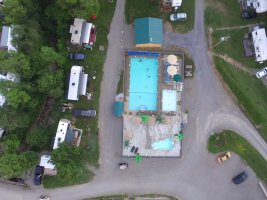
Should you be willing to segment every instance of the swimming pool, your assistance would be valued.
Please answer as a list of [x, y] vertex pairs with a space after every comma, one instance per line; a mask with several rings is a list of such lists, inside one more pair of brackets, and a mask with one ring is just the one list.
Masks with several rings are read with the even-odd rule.
[[151, 149], [158, 150], [171, 150], [173, 149], [173, 145], [174, 143], [172, 139], [170, 138], [166, 138], [166, 139], [154, 142], [155, 143], [152, 143], [151, 147], [153, 148]]
[[158, 59], [156, 58], [131, 58], [130, 61], [130, 77], [129, 100], [129, 110], [148, 110], [153, 111], [157, 110], [157, 91], [158, 69]]

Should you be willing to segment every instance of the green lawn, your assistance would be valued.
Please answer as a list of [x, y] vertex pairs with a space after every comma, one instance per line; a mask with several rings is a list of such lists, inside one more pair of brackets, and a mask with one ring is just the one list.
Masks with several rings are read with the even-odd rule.
[[256, 174], [258, 178], [265, 182], [266, 185], [267, 181], [267, 161], [258, 153], [254, 147], [247, 142], [244, 138], [237, 134], [231, 131], [227, 130], [221, 133], [215, 134], [211, 136], [210, 136], [208, 144], [208, 150], [213, 153], [217, 153], [229, 150], [234, 152], [240, 156], [243, 160], [245, 160], [248, 165], [253, 169]]
[[166, 22], [170, 22], [173, 28], [176, 32], [184, 33], [188, 32], [193, 29], [194, 25], [195, 0], [189, 0], [183, 1], [182, 5], [178, 10], [178, 12], [186, 12], [187, 14], [188, 19], [184, 21], [180, 22], [172, 22], [168, 19], [171, 13], [164, 13], [160, 11], [159, 6], [159, 5], [156, 0], [152, 2], [148, 0], [126, 0], [125, 13], [126, 22], [129, 24], [133, 23], [134, 19], [138, 18], [147, 17], [152, 17], [161, 18]]
[[84, 170], [79, 174], [77, 174], [77, 176], [66, 179], [62, 179], [58, 176], [44, 176], [43, 180], [43, 184], [44, 188], [51, 189], [55, 188], [68, 186], [72, 185], [76, 185], [86, 183], [90, 181], [93, 177], [93, 173], [84, 168]]
[[266, 61], [262, 64], [260, 64], [256, 62], [254, 57], [245, 57], [244, 52], [243, 45], [242, 41], [243, 41], [245, 35], [248, 34], [249, 30], [248, 28], [241, 28], [243, 29], [223, 30], [214, 30], [213, 35], [212, 33], [213, 41], [213, 45], [218, 43], [219, 42], [221, 37], [230, 36], [230, 38], [212, 49], [215, 52], [221, 54], [226, 54], [230, 57], [239, 62], [249, 67], [254, 68], [260, 68], [264, 67], [267, 63]]
[[208, 5], [205, 10], [205, 22], [207, 26], [216, 27], [228, 27], [244, 25], [249, 24], [262, 23], [266, 22], [267, 18], [267, 17], [266, 13], [258, 15], [258, 17], [254, 19], [246, 20], [242, 20], [240, 16], [241, 16], [241, 9], [239, 4], [237, 0], [207, 0]]
[[222, 77], [224, 81], [229, 87], [233, 93], [237, 97], [240, 106], [248, 117], [253, 122], [265, 141], [267, 141], [267, 89], [265, 85], [258, 79], [254, 76], [249, 75], [244, 73], [228, 63], [219, 58], [214, 57], [214, 61], [216, 66]]

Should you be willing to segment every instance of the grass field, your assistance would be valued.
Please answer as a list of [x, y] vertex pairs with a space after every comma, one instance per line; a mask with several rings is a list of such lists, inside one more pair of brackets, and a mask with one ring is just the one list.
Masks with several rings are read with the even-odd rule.
[[[267, 20], [267, 14], [260, 14], [257, 18], [249, 20], [243, 20], [240, 18], [241, 14], [241, 9], [237, 0], [206, 0], [205, 19], [205, 23], [206, 27], [213, 27], [212, 40], [213, 45], [219, 42], [221, 37], [231, 36], [230, 38], [212, 49], [212, 51], [218, 54], [225, 54], [231, 58], [249, 68], [251, 72], [255, 71], [260, 68], [266, 65], [267, 63], [259, 64], [255, 61], [254, 57], [245, 57], [244, 53], [242, 39], [243, 41], [245, 35], [249, 33], [249, 28], [247, 27], [239, 29], [238, 26], [249, 25], [260, 23], [264, 24]], [[248, 117], [254, 124], [264, 139], [267, 142], [267, 89], [260, 80], [253, 76], [244, 73], [233, 66], [232, 64], [225, 61], [220, 58], [214, 57], [214, 62], [225, 83], [228, 85], [232, 92], [236, 97], [241, 108]], [[229, 30], [216, 30], [216, 28], [222, 28], [224, 27], [233, 27]]]
[[240, 106], [248, 117], [255, 125], [258, 130], [266, 142], [267, 140], [267, 89], [260, 80], [253, 76], [253, 77], [237, 69], [233, 66], [219, 58], [214, 58], [214, 62], [224, 81], [229, 87], [233, 93], [237, 97]]
[[264, 67], [267, 63], [266, 61], [262, 64], [260, 64], [256, 62], [254, 57], [245, 57], [242, 40], [243, 41], [245, 35], [249, 33], [249, 29], [247, 28], [242, 28], [242, 29], [222, 30], [214, 30], [213, 35], [212, 33], [213, 39], [213, 44], [215, 44], [219, 42], [221, 37], [231, 36], [230, 37], [230, 38], [212, 49], [215, 52], [221, 54], [226, 54], [230, 57], [248, 67], [253, 68], [260, 68]]
[[207, 6], [205, 10], [205, 23], [207, 26], [216, 27], [228, 27], [244, 25], [249, 24], [262, 23], [266, 23], [267, 18], [267, 14], [259, 14], [257, 18], [248, 20], [242, 20], [240, 16], [241, 16], [241, 9], [239, 4], [237, 0], [207, 0]]
[[210, 136], [208, 144], [208, 150], [213, 153], [217, 153], [229, 150], [234, 152], [240, 156], [254, 171], [256, 173], [257, 177], [263, 181], [267, 184], [267, 161], [258, 153], [254, 147], [247, 142], [244, 138], [237, 134], [231, 131], [226, 130], [221, 133], [215, 134], [211, 136]]
[[125, 13], [126, 22], [129, 24], [133, 23], [136, 18], [150, 17], [161, 18], [166, 22], [170, 22], [172, 26], [173, 29], [177, 32], [184, 33], [188, 32], [193, 29], [194, 25], [195, 0], [189, 0], [183, 1], [182, 5], [178, 10], [177, 12], [186, 12], [187, 14], [187, 20], [180, 22], [172, 22], [168, 19], [171, 13], [164, 13], [160, 11], [158, 2], [156, 1], [152, 2], [148, 0], [147, 1], [141, 0], [126, 0]]
[[62, 179], [58, 176], [44, 176], [43, 180], [43, 184], [44, 188], [51, 189], [60, 187], [64, 187], [66, 186], [82, 184], [90, 181], [93, 177], [93, 173], [89, 171], [86, 169], [85, 169], [79, 174], [77, 174], [77, 176], [66, 179]]

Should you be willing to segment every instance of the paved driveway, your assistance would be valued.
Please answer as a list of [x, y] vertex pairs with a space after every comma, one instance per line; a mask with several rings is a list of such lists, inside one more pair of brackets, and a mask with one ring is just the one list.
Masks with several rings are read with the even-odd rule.
[[[238, 156], [234, 155], [232, 159], [222, 164], [216, 163], [214, 155], [208, 153], [206, 149], [207, 139], [211, 131], [225, 128], [234, 130], [239, 132], [244, 136], [267, 158], [265, 144], [250, 123], [244, 116], [225, 91], [215, 74], [206, 51], [206, 41], [204, 33], [203, 16], [203, 0], [196, 0], [196, 14], [197, 18], [194, 30], [186, 35], [166, 33], [165, 37], [166, 45], [179, 45], [189, 49], [197, 66], [196, 78], [185, 82], [184, 109], [189, 110], [189, 124], [185, 129], [185, 138], [183, 142], [182, 159], [146, 158], [140, 164], [136, 164], [133, 159], [121, 157], [122, 129], [122, 121], [112, 116], [112, 107], [120, 72], [123, 68], [123, 48], [129, 48], [133, 47], [132, 27], [124, 25], [123, 18], [125, 0], [118, 0], [115, 15], [110, 29], [108, 53], [104, 68], [104, 75], [101, 87], [100, 118], [100, 144], [101, 148], [100, 161], [100, 169], [95, 170], [96, 175], [93, 181], [87, 184], [54, 190], [45, 190], [41, 188], [33, 189], [24, 189], [0, 184], [0, 199], [13, 200], [28, 199], [26, 200], [36, 199], [42, 193], [51, 195], [53, 200], [72, 200], [90, 197], [124, 193], [131, 194], [158, 193], [172, 195], [185, 200], [221, 200], [230, 199], [239, 200], [264, 199], [263, 195], [257, 184], [257, 180], [254, 173], [244, 165]], [[244, 169], [249, 170], [249, 179], [241, 185], [237, 186], [231, 183], [231, 177]], [[129, 162], [129, 168], [124, 171], [119, 171], [117, 164], [121, 161]]]

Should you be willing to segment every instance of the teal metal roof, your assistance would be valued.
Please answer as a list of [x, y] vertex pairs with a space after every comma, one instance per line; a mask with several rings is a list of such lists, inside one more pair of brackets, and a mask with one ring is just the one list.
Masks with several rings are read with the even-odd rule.
[[123, 102], [117, 102], [119, 101], [115, 102], [114, 103], [113, 111], [115, 116], [117, 117], [121, 117], [124, 111], [124, 106]]
[[148, 18], [144, 18], [136, 19], [134, 22], [135, 42], [137, 44], [149, 44], [147, 43], [154, 44], [163, 44], [163, 24], [162, 19], [147, 17]]

